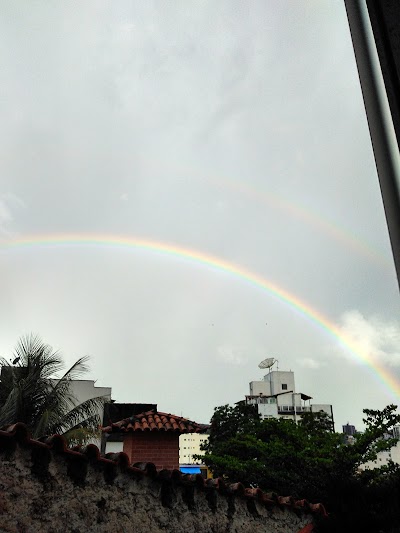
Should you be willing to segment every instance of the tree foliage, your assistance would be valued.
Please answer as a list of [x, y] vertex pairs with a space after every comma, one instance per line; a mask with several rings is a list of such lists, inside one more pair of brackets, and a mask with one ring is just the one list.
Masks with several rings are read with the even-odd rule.
[[[384, 501], [393, 501], [393, 494], [400, 494], [400, 481], [399, 466], [392, 463], [386, 467], [363, 471], [360, 467], [369, 461], [375, 460], [379, 451], [391, 449], [396, 440], [385, 438], [393, 426], [400, 423], [400, 415], [396, 413], [397, 406], [391, 405], [380, 411], [364, 409], [365, 432], [358, 435], [353, 445], [347, 444], [342, 435], [334, 432], [332, 421], [325, 413], [304, 413], [298, 425], [293, 420], [272, 418], [261, 420], [256, 407], [242, 403], [233, 407], [226, 405], [216, 408], [212, 417], [209, 441], [202, 447], [206, 454], [202, 458], [216, 477], [221, 475], [231, 482], [240, 481], [248, 486], [258, 486], [264, 490], [325, 503], [331, 515], [324, 528], [330, 531], [350, 531], [350, 523], [355, 530], [362, 531], [359, 527], [362, 522], [365, 531], [379, 531], [373, 527], [381, 527], [388, 515]], [[398, 502], [396, 508], [391, 507], [391, 514], [400, 518], [400, 508]]]
[[102, 396], [79, 403], [72, 393], [70, 381], [80, 378], [88, 369], [86, 356], [77, 360], [69, 369], [58, 376], [63, 371], [64, 362], [60, 354], [42, 341], [38, 336], [28, 335], [20, 339], [14, 351], [12, 362], [7, 361], [4, 357], [0, 359], [1, 372], [0, 377], [0, 428], [18, 422], [24, 422], [35, 439], [55, 434], [62, 434], [70, 441], [74, 443], [81, 443], [95, 435], [101, 422], [99, 414], [106, 400]]

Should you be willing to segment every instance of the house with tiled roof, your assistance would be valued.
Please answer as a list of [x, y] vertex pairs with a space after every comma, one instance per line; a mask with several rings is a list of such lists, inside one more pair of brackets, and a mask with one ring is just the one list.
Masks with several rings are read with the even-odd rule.
[[179, 437], [183, 434], [194, 434], [207, 432], [209, 426], [205, 424], [200, 424], [183, 417], [158, 411], [157, 406], [145, 412], [134, 414], [117, 422], [113, 422], [102, 428], [106, 443], [105, 449], [107, 453], [107, 441], [117, 434], [123, 443], [122, 451], [126, 453], [132, 463], [143, 462], [153, 462], [157, 469], [179, 469]]
[[[208, 440], [208, 434], [204, 433], [181, 433], [179, 437], [179, 467], [182, 472], [189, 473], [200, 473], [206, 477], [210, 475], [208, 468], [198, 460], [194, 459], [194, 455], [203, 455], [204, 453], [201, 449], [201, 445]], [[114, 423], [153, 409], [157, 410], [157, 404], [141, 403], [119, 403], [113, 402], [105, 405], [104, 415], [102, 427], [109, 427]], [[123, 444], [126, 434], [122, 432], [115, 431], [110, 433], [103, 433], [101, 445], [101, 453], [107, 453], [111, 452], [118, 453], [123, 451], [124, 444]]]

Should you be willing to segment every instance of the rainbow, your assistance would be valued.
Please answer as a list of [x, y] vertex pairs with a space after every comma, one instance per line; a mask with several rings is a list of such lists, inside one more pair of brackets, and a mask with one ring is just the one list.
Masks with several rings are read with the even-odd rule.
[[274, 209], [278, 209], [303, 222], [324, 234], [328, 235], [334, 240], [347, 248], [352, 250], [360, 255], [365, 257], [372, 263], [389, 272], [393, 271], [393, 263], [381, 253], [373, 249], [368, 243], [357, 237], [350, 232], [346, 231], [337, 224], [327, 218], [320, 215], [317, 212], [303, 206], [299, 203], [293, 203], [275, 193], [260, 190], [240, 181], [228, 180], [222, 182], [226, 188], [230, 188], [239, 194], [249, 196], [254, 203], [259, 203]]
[[[383, 252], [375, 249], [366, 241], [350, 232], [347, 228], [342, 227], [335, 221], [329, 219], [326, 214], [322, 215], [308, 206], [303, 205], [297, 200], [295, 204], [277, 193], [265, 188], [255, 187], [247, 181], [201, 172], [195, 168], [188, 166], [174, 164], [167, 162], [168, 166], [175, 174], [190, 175], [194, 175], [216, 189], [229, 190], [238, 195], [247, 197], [254, 203], [270, 209], [279, 210], [293, 218], [301, 221], [321, 233], [328, 236], [342, 246], [364, 257], [371, 263], [388, 272], [393, 272], [393, 263], [390, 256], [386, 257]], [[151, 161], [150, 165], [160, 172], [165, 172], [165, 160], [161, 169]]]
[[12, 251], [14, 249], [29, 249], [39, 247], [63, 247], [67, 246], [82, 247], [102, 246], [118, 248], [127, 248], [162, 254], [169, 257], [188, 260], [199, 265], [205, 266], [243, 280], [250, 285], [263, 290], [274, 296], [278, 300], [309, 320], [346, 348], [353, 356], [364, 364], [366, 368], [370, 370], [374, 376], [379, 378], [389, 390], [396, 400], [400, 394], [400, 384], [392, 374], [376, 361], [372, 361], [369, 355], [360, 346], [347, 336], [331, 321], [327, 317], [293, 294], [269, 280], [240, 266], [236, 265], [218, 257], [212, 256], [200, 251], [171, 244], [144, 239], [122, 236], [108, 235], [102, 236], [96, 235], [66, 234], [64, 235], [36, 235], [0, 241], [0, 252]]

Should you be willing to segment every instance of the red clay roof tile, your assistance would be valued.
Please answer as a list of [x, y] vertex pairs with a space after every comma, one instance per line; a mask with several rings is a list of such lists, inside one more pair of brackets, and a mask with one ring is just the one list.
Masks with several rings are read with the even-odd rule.
[[160, 412], [155, 410], [151, 410], [113, 423], [101, 429], [106, 433], [142, 431], [167, 431], [179, 433], [200, 433], [206, 431], [210, 425], [203, 424], [199, 424], [188, 419], [171, 414]]

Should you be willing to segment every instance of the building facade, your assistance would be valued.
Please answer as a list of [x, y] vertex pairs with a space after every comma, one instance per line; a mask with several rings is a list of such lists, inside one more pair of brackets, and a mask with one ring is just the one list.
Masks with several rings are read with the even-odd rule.
[[192, 465], [201, 464], [202, 461], [194, 458], [195, 455], [204, 455], [205, 452], [201, 450], [201, 445], [208, 441], [208, 434], [192, 433], [180, 435], [179, 440], [179, 464]]
[[386, 451], [382, 451], [378, 452], [377, 457], [375, 461], [369, 461], [360, 466], [361, 470], [379, 468], [383, 466], [387, 466], [389, 463], [391, 461], [397, 464], [400, 464], [400, 441], [398, 441], [395, 446]]
[[355, 426], [348, 423], [347, 424], [342, 426], [342, 431], [344, 435], [348, 436], [352, 436], [356, 435], [357, 432]]
[[332, 405], [311, 403], [312, 397], [304, 393], [296, 392], [294, 371], [269, 371], [262, 380], [249, 382], [249, 394], [245, 398], [246, 403], [252, 405], [257, 405], [258, 411], [262, 418], [281, 418], [290, 419], [297, 422], [305, 412], [316, 412], [324, 411], [334, 422]]
[[[111, 402], [111, 395], [112, 391], [111, 387], [99, 387], [95, 385], [95, 381], [91, 380], [70, 380], [70, 391], [73, 395], [76, 400], [77, 404], [79, 404], [90, 399], [100, 397], [104, 397], [106, 401]], [[99, 413], [101, 421], [103, 418], [103, 408]]]
[[[382, 437], [386, 440], [392, 438], [397, 439], [397, 443], [388, 450], [378, 452], [376, 460], [363, 463], [359, 468], [362, 470], [378, 468], [389, 465], [390, 461], [400, 465], [400, 426], [394, 426], [391, 432]], [[354, 426], [348, 424], [342, 428], [346, 444], [353, 445], [357, 439], [357, 434], [361, 434], [355, 428]], [[349, 434], [348, 428], [354, 428], [354, 433]]]

